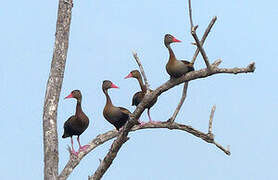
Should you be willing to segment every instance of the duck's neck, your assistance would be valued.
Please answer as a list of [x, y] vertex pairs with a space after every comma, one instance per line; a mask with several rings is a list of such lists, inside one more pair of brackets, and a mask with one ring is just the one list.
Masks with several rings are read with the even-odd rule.
[[147, 89], [146, 88], [145, 84], [143, 82], [141, 74], [137, 79], [141, 88], [142, 91], [145, 92], [146, 92]]
[[106, 97], [106, 105], [104, 106], [112, 106], [112, 102], [109, 95], [108, 94], [108, 90], [106, 89], [105, 91], [103, 88], [103, 91]]
[[81, 117], [79, 116], [83, 113], [81, 105], [81, 99], [77, 99], [76, 110], [76, 116], [79, 117]]
[[173, 62], [176, 61], [176, 58], [174, 53], [171, 47], [170, 48], [170, 44], [166, 45], [166, 46], [169, 52], [170, 57], [169, 58], [169, 62]]

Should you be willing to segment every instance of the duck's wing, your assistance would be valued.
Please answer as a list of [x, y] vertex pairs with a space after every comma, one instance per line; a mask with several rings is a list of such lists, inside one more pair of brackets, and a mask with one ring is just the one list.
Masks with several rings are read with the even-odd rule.
[[68, 119], [64, 124], [64, 133], [62, 137], [65, 138], [76, 134], [76, 130], [75, 130], [74, 126], [76, 119], [77, 119], [75, 115], [74, 115], [69, 118]]
[[117, 119], [116, 117], [112, 123], [116, 128], [118, 130], [125, 125], [125, 124], [129, 118], [129, 116], [131, 113], [130, 111], [125, 108], [121, 107], [117, 107], [120, 109], [120, 114], [117, 115]]
[[128, 115], [132, 113], [127, 109], [122, 107], [121, 107], [119, 107], [119, 108], [123, 114], [127, 114]]
[[186, 60], [179, 60], [186, 65], [188, 68], [189, 66], [189, 71], [194, 71], [194, 68], [193, 63], [190, 62]]
[[142, 91], [138, 91], [140, 92], [135, 93], [132, 100], [132, 106], [136, 105], [134, 106], [136, 106], [141, 102], [144, 97], [144, 93]]

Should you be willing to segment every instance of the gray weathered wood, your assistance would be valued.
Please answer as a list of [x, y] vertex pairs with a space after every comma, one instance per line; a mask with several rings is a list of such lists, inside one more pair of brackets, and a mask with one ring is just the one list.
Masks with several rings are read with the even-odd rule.
[[65, 1], [63, 0], [59, 0], [58, 14], [56, 28], [56, 35], [54, 49], [49, 77], [46, 88], [46, 92], [45, 97], [43, 113], [43, 132], [44, 154], [44, 180], [53, 180], [57, 179], [58, 173], [58, 163], [59, 159], [58, 152], [58, 148], [57, 121], [57, 113], [58, 103], [62, 85], [67, 54], [68, 48], [68, 43], [70, 27], [71, 19], [72, 0]]

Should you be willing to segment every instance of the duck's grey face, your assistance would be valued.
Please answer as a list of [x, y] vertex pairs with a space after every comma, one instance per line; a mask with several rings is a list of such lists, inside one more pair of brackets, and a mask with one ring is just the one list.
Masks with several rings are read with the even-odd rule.
[[108, 80], [104, 80], [102, 86], [102, 88], [106, 90], [106, 89], [115, 88], [120, 88], [114, 84], [110, 81]]
[[81, 99], [82, 98], [81, 91], [79, 90], [73, 90], [69, 95], [64, 98], [67, 99], [65, 98], [70, 98]]
[[130, 72], [125, 78], [125, 79], [130, 78], [137, 78], [137, 80], [140, 76], [141, 75], [139, 71], [138, 70], [134, 70]]
[[170, 34], [166, 34], [164, 38], [164, 42], [165, 46], [166, 46], [174, 42], [181, 42], [181, 41], [177, 39], [173, 36]]

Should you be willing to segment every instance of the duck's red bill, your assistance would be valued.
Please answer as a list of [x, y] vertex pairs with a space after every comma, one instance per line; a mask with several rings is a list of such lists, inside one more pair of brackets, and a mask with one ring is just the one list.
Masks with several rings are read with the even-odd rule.
[[132, 73], [130, 73], [123, 79], [131, 78], [132, 77]]
[[69, 95], [65, 97], [65, 99], [69, 98], [73, 98], [72, 92], [70, 95], [69, 93]]
[[111, 86], [111, 88], [119, 88], [119, 87], [112, 83]]
[[172, 41], [175, 42], [183, 42], [179, 40], [174, 37], [173, 37]]

